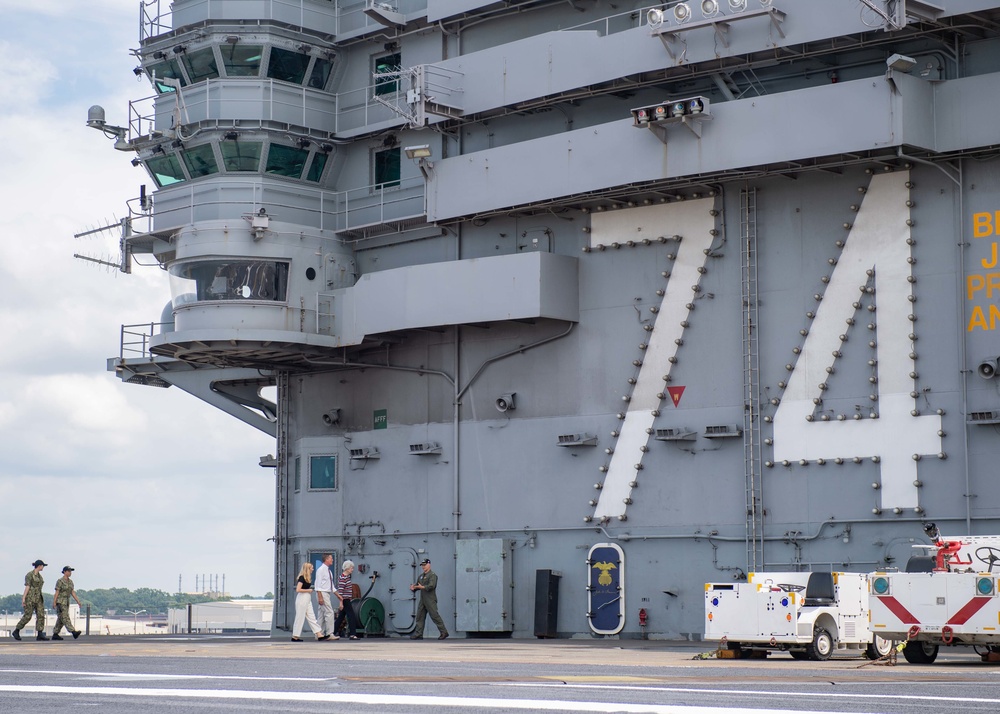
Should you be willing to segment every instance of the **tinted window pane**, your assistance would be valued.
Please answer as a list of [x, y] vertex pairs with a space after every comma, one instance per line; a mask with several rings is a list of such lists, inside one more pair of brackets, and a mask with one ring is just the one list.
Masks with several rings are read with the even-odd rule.
[[219, 73], [213, 50], [210, 46], [190, 53], [184, 54], [182, 59], [189, 78], [192, 83], [211, 78], [218, 77]]
[[319, 182], [320, 180], [328, 158], [328, 154], [318, 153], [314, 155], [306, 179], [313, 182]]
[[223, 159], [223, 164], [226, 171], [250, 171], [255, 172], [259, 171], [260, 161], [263, 146], [262, 142], [246, 141], [221, 141], [220, 146]]
[[[401, 55], [396, 53], [375, 59], [374, 71], [375, 77], [375, 94], [380, 95], [395, 93], [399, 87], [397, 72], [401, 69]], [[384, 75], [390, 73], [390, 76], [382, 78], [380, 75]]]
[[272, 143], [269, 148], [265, 172], [300, 179], [308, 154], [307, 150]]
[[333, 65], [332, 62], [322, 58], [317, 58], [309, 78], [308, 86], [313, 88], [324, 89], [330, 76]]
[[154, 87], [160, 93], [174, 92], [175, 88], [158, 81], [165, 78], [179, 80], [182, 87], [186, 84], [176, 60], [172, 59], [161, 63], [150, 66], [147, 71], [151, 77], [155, 77]]
[[168, 271], [173, 308], [193, 302], [223, 300], [254, 300], [285, 301], [287, 290], [288, 264], [284, 262], [256, 260], [207, 260], [173, 264]]
[[294, 489], [297, 493], [300, 489], [301, 485], [301, 461], [300, 457], [296, 457], [294, 463]]
[[310, 57], [304, 54], [272, 46], [269, 60], [267, 76], [274, 79], [299, 84], [303, 82]]
[[391, 149], [382, 151], [376, 152], [374, 158], [374, 182], [377, 189], [398, 186], [400, 182], [400, 149]]
[[312, 456], [310, 459], [310, 489], [332, 489], [336, 488], [336, 456]]
[[258, 76], [263, 52], [263, 45], [228, 44], [220, 45], [225, 71], [228, 77], [249, 76]]
[[147, 160], [145, 164], [158, 186], [163, 187], [187, 180], [186, 179], [177, 156], [172, 154]]
[[191, 148], [182, 152], [182, 157], [190, 175], [194, 178], [211, 174], [217, 173], [219, 170], [211, 144], [207, 144]]

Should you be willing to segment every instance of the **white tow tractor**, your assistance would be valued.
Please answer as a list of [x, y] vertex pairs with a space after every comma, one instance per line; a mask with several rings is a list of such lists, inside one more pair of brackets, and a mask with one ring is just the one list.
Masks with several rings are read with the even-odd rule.
[[911, 557], [904, 572], [875, 572], [870, 577], [871, 630], [884, 638], [904, 641], [903, 655], [909, 663], [930, 664], [936, 659], [940, 646], [972, 646], [984, 661], [1000, 661], [1000, 598], [997, 591], [1000, 578], [1000, 536], [967, 536], [944, 539], [934, 523], [926, 523], [924, 529], [934, 545], [913, 547], [926, 549], [930, 554]]
[[751, 573], [746, 583], [707, 583], [705, 587], [706, 607], [705, 640], [720, 642], [720, 650], [731, 651], [735, 657], [748, 657], [755, 651], [786, 651], [795, 659], [827, 660], [837, 651], [860, 650], [873, 659], [889, 654], [893, 643], [869, 632], [868, 611], [868, 578], [867, 574], [836, 572], [773, 572], [769, 573]]

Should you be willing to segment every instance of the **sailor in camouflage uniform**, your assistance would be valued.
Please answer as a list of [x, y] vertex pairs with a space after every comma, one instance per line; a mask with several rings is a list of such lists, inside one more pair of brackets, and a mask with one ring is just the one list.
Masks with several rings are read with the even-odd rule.
[[409, 638], [414, 639], [422, 639], [427, 615], [429, 614], [432, 620], [439, 631], [439, 639], [446, 639], [449, 634], [441, 617], [438, 612], [436, 590], [438, 577], [431, 569], [431, 562], [428, 558], [421, 562], [422, 573], [418, 578], [417, 583], [410, 585], [411, 591], [420, 591], [419, 601], [416, 614], [415, 632]]
[[75, 592], [75, 586], [69, 575], [76, 569], [66, 565], [62, 570], [62, 577], [56, 581], [54, 600], [58, 615], [52, 636], [53, 640], [63, 640], [59, 633], [63, 626], [77, 639], [82, 632], [74, 629], [70, 617], [70, 596], [76, 601], [78, 606], [82, 606]]
[[12, 637], [17, 640], [21, 640], [20, 631], [31, 619], [33, 614], [36, 619], [36, 640], [49, 640], [44, 631], [45, 620], [44, 600], [42, 590], [44, 583], [41, 572], [47, 564], [40, 560], [36, 560], [33, 564], [33, 569], [26, 574], [24, 591], [22, 597], [22, 606], [24, 613], [12, 632]]

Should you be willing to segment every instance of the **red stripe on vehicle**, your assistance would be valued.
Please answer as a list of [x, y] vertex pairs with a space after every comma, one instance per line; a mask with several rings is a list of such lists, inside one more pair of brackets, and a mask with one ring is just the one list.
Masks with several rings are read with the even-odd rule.
[[988, 602], [993, 598], [990, 597], [975, 597], [959, 610], [952, 618], [948, 620], [947, 624], [952, 625], [960, 625], [964, 624]]
[[893, 597], [889, 596], [882, 596], [878, 598], [903, 624], [920, 624], [918, 619], [913, 615], [897, 600]]

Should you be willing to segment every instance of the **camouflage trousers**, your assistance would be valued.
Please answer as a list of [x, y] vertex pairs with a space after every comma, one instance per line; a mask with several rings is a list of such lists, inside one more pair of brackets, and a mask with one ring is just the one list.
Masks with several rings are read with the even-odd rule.
[[33, 615], [36, 619], [36, 632], [43, 632], [45, 628], [45, 615], [44, 602], [41, 597], [34, 598], [29, 595], [24, 604], [24, 613], [22, 617], [18, 622], [15, 629], [20, 631], [31, 619]]
[[70, 618], [70, 607], [68, 603], [56, 603], [55, 607], [58, 615], [53, 632], [54, 635], [58, 635], [64, 625], [69, 633], [73, 633], [75, 629]]

